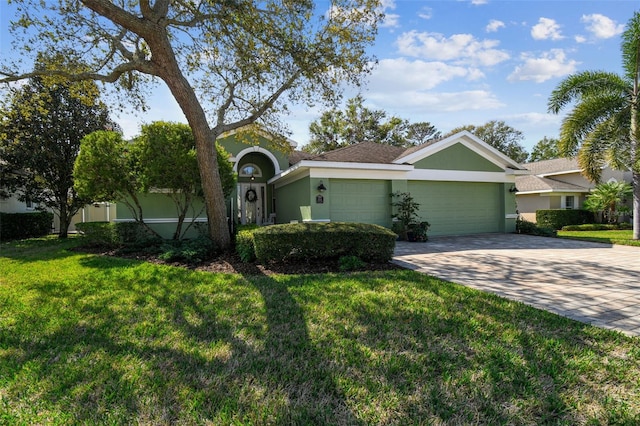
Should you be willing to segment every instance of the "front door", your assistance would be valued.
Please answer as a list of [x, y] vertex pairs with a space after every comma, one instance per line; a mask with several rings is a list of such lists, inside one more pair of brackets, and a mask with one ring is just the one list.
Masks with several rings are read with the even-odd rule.
[[261, 225], [265, 222], [266, 206], [266, 184], [246, 183], [242, 183], [238, 185], [238, 201], [240, 221], [241, 224], [254, 224]]

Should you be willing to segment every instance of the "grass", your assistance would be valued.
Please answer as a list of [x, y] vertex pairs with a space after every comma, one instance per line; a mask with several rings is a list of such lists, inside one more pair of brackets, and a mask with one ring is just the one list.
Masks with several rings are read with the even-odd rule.
[[558, 237], [574, 239], [611, 244], [616, 244], [634, 246], [640, 247], [640, 240], [632, 240], [633, 230], [600, 230], [598, 231], [558, 231]]
[[583, 424], [638, 424], [640, 417], [640, 340], [580, 323], [411, 271], [305, 275], [255, 276], [212, 274], [130, 260], [71, 252], [74, 241], [42, 239], [0, 245], [0, 424], [344, 424], [488, 424], [492, 425]]

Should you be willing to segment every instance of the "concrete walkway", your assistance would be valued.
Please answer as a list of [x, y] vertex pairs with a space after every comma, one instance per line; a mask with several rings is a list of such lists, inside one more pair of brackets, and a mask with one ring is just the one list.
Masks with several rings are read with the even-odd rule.
[[621, 246], [514, 234], [482, 234], [462, 237], [433, 237], [426, 243], [397, 242], [393, 261], [399, 265], [447, 280], [492, 293], [592, 325], [621, 331], [627, 335], [640, 336], [640, 247]]

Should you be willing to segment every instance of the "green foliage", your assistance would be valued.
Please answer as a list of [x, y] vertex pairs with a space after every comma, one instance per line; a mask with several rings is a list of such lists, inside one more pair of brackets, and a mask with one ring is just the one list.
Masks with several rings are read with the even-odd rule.
[[150, 232], [148, 228], [137, 222], [86, 222], [78, 223], [75, 227], [85, 236], [82, 245], [103, 247], [110, 248], [120, 248], [126, 251], [144, 249], [158, 245], [162, 240], [155, 234]]
[[[527, 161], [530, 162], [534, 162], [546, 160], [555, 159], [563, 157], [559, 147], [559, 140], [554, 138], [549, 138], [545, 136], [545, 137], [536, 144], [533, 148]], [[566, 154], [572, 158], [578, 152], [572, 151]]]
[[593, 213], [586, 210], [572, 209], [553, 209], [549, 210], [536, 210], [536, 221], [539, 227], [557, 230], [561, 229], [563, 226], [590, 223], [594, 221]]
[[342, 271], [351, 271], [363, 269], [366, 265], [366, 263], [356, 256], [351, 255], [347, 256], [343, 256], [339, 258], [339, 269]]
[[[30, 199], [54, 210], [60, 221], [59, 238], [65, 238], [72, 218], [80, 208], [93, 200], [80, 195], [74, 190], [73, 172], [74, 162], [78, 154], [82, 138], [93, 131], [115, 126], [109, 118], [108, 108], [99, 100], [99, 90], [94, 82], [73, 83], [54, 81], [40, 77], [31, 77], [24, 86], [11, 86], [0, 110], [0, 149], [3, 169], [2, 184], [9, 192], [17, 194], [20, 200]], [[38, 68], [44, 64], [35, 64]]]
[[[81, 151], [75, 164], [76, 186], [78, 192], [100, 201], [115, 201], [127, 207], [138, 222], [143, 220], [143, 211], [137, 195], [155, 188], [167, 189], [166, 195], [171, 199], [178, 213], [178, 220], [173, 239], [179, 239], [186, 233], [190, 225], [183, 229], [188, 216], [199, 217], [204, 207], [199, 210], [195, 209], [195, 201], [202, 196], [202, 190], [193, 134], [190, 127], [185, 124], [165, 122], [155, 122], [142, 127], [141, 135], [130, 142], [123, 141], [121, 135], [114, 132], [95, 132], [84, 138]], [[229, 197], [235, 186], [236, 177], [229, 159], [230, 155], [220, 146], [216, 144], [218, 167], [224, 196]]]
[[260, 263], [281, 262], [291, 259], [303, 259], [307, 260], [337, 258], [344, 256], [356, 256], [365, 261], [375, 261], [382, 262], [389, 261], [393, 255], [395, 244], [396, 235], [388, 229], [377, 225], [354, 223], [314, 223], [286, 224], [269, 226], [258, 229], [253, 233], [256, 257]]
[[17, 213], [4, 213], [0, 212], [0, 240], [5, 241], [15, 239], [20, 239], [43, 236], [48, 234], [51, 230], [54, 214], [49, 212]]
[[[399, 237], [402, 240], [423, 241], [427, 241], [427, 232], [430, 226], [429, 222], [422, 221], [419, 215], [418, 215], [420, 204], [414, 201], [410, 193], [397, 191], [389, 195], [392, 199], [391, 205], [396, 212], [391, 217], [397, 220], [392, 224], [392, 229]], [[411, 232], [411, 238], [409, 235]]]
[[77, 223], [76, 228], [83, 236], [83, 240], [80, 245], [92, 247], [115, 247], [119, 245], [118, 235], [116, 230], [115, 223], [109, 222], [84, 222], [82, 223]]
[[550, 237], [554, 237], [558, 234], [555, 229], [548, 227], [541, 227], [534, 223], [518, 218], [516, 221], [516, 233], [521, 234], [525, 234], [539, 236]]
[[631, 224], [627, 223], [621, 223], [617, 224], [591, 224], [571, 225], [563, 226], [561, 230], [564, 231], [590, 231], [613, 230], [626, 230], [631, 229]]
[[159, 254], [158, 258], [166, 262], [185, 262], [191, 264], [199, 263], [212, 256], [215, 251], [215, 245], [211, 239], [206, 236], [200, 236], [194, 239], [178, 241], [174, 241], [163, 244], [160, 248], [161, 253]]
[[464, 130], [468, 131], [489, 145], [490, 145], [510, 158], [519, 163], [527, 162], [528, 154], [521, 142], [525, 138], [522, 132], [508, 125], [503, 121], [492, 120], [480, 126], [468, 125], [458, 127], [450, 131], [446, 136], [449, 136]]
[[587, 198], [584, 204], [585, 209], [595, 213], [602, 212], [604, 218], [607, 223], [616, 223], [620, 215], [627, 210], [625, 204], [627, 198], [632, 196], [633, 190], [632, 186], [625, 182], [608, 182], [598, 184]]
[[238, 229], [235, 239], [235, 248], [241, 260], [246, 263], [249, 262], [253, 262], [256, 258], [253, 233], [260, 228], [254, 224], [252, 225], [244, 225]]
[[81, 142], [80, 151], [75, 161], [74, 168], [74, 183], [76, 191], [82, 196], [98, 201], [117, 201], [121, 203], [128, 197], [142, 190], [138, 175], [139, 171], [138, 160], [130, 150], [130, 144], [124, 140], [119, 132], [101, 130], [94, 132], [84, 137]]
[[311, 136], [310, 143], [302, 149], [316, 154], [333, 150], [346, 146], [363, 142], [374, 142], [388, 145], [408, 147], [418, 145], [440, 137], [440, 132], [428, 122], [410, 123], [406, 120], [394, 116], [388, 117], [386, 112], [382, 110], [372, 110], [364, 106], [364, 98], [360, 95], [348, 100], [344, 111], [334, 108], [323, 112], [320, 118], [312, 122], [309, 128]]

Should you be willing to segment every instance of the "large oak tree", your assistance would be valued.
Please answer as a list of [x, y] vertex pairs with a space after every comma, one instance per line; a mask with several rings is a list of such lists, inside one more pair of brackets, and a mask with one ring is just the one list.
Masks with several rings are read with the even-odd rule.
[[[193, 130], [211, 237], [221, 248], [230, 245], [223, 191], [216, 162], [215, 141], [220, 134], [258, 122], [275, 133], [283, 130], [277, 114], [287, 110], [287, 102], [334, 102], [343, 83], [359, 84], [363, 74], [368, 72], [373, 62], [365, 50], [373, 41], [382, 15], [378, 0], [332, 0], [327, 10], [316, 10], [316, 2], [309, 0], [264, 1], [240, 0], [158, 0], [154, 1], [62, 0], [55, 2], [42, 2], [38, 0], [18, 0], [18, 14], [12, 21], [15, 50], [26, 53], [41, 51], [58, 52], [82, 66], [76, 69], [65, 67], [47, 70], [47, 74], [70, 79], [89, 79], [117, 83], [124, 91], [143, 97], [142, 82], [159, 79], [169, 88]], [[33, 76], [22, 64], [2, 58], [0, 81], [10, 82]]]

